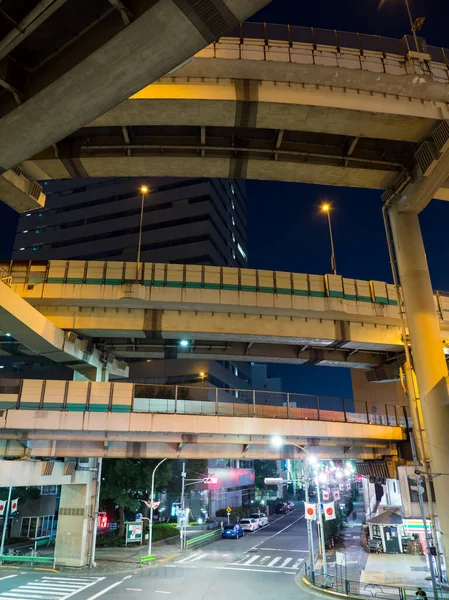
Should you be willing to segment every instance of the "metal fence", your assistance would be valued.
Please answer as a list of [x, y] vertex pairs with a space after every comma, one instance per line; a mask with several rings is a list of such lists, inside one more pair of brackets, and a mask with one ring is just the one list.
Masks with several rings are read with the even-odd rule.
[[260, 390], [221, 388], [204, 386], [143, 384], [135, 384], [134, 393], [133, 412], [192, 414], [276, 418], [369, 424], [407, 427], [409, 423], [407, 407], [385, 404], [376, 404], [374, 408], [364, 401], [358, 401], [332, 396], [322, 396]]
[[[374, 35], [323, 29], [319, 29], [312, 27], [293, 26], [286, 24], [243, 22], [225, 37], [240, 38], [240, 43], [249, 43], [253, 40], [263, 40], [267, 46], [270, 40], [283, 42], [291, 46], [295, 44], [303, 44], [312, 45], [315, 50], [323, 46], [331, 47], [339, 52], [345, 49], [358, 50], [361, 55], [372, 52], [382, 53], [384, 57], [388, 55], [405, 56], [408, 52], [417, 50], [412, 35], [406, 35], [401, 39], [390, 38], [378, 35]], [[432, 61], [449, 65], [449, 50], [447, 49], [428, 45], [424, 38], [418, 36], [418, 51], [429, 54]]]
[[[359, 581], [347, 579], [344, 574], [344, 568], [341, 568], [341, 574], [333, 575], [330, 574], [324, 575], [322, 571], [312, 570], [308, 564], [305, 564], [305, 577], [308, 582], [318, 587], [331, 590], [340, 594], [352, 597], [357, 597], [384, 600], [410, 600], [415, 597], [416, 587], [397, 586]], [[438, 600], [449, 600], [449, 591], [438, 590]], [[425, 590], [428, 600], [436, 600], [432, 588], [426, 588]]]

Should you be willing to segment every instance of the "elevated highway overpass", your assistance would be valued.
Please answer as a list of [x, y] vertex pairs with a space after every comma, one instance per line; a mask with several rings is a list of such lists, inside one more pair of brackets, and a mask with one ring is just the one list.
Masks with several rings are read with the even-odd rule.
[[27, 0], [6, 0], [2, 5], [2, 19], [0, 25], [0, 176], [0, 198], [20, 212], [40, 207], [46, 200], [39, 185], [35, 185], [19, 168], [19, 164], [34, 154], [54, 145], [70, 134], [112, 108], [145, 86], [176, 68], [194, 54], [266, 5], [269, 0], [200, 0], [142, 0], [136, 3], [123, 0], [46, 0], [31, 2]]
[[[407, 415], [400, 406], [386, 406], [383, 413], [369, 414], [366, 405], [364, 413], [350, 412], [350, 402], [342, 399], [288, 394], [268, 394], [263, 391], [234, 390], [200, 387], [144, 385], [125, 383], [93, 383], [76, 381], [10, 380], [0, 388], [0, 456], [54, 457], [205, 458], [286, 458], [286, 449], [275, 449], [270, 445], [273, 434], [305, 445], [322, 458], [397, 459], [397, 445], [406, 439], [405, 429]], [[288, 456], [300, 459], [303, 454], [293, 447]]]
[[[449, 119], [449, 51], [427, 46], [423, 40], [420, 53], [411, 51], [406, 38], [401, 40], [283, 25], [244, 23], [233, 37], [223, 37], [195, 55], [192, 60], [170, 75], [145, 88], [53, 147], [49, 147], [21, 165], [29, 177], [50, 178], [131, 175], [137, 176], [166, 175], [267, 179], [383, 189], [390, 187], [400, 173], [418, 171], [425, 174], [434, 168], [440, 157], [432, 135], [439, 124]], [[444, 180], [437, 185], [435, 197], [449, 200], [449, 188]]]
[[[82, 261], [14, 262], [2, 264], [11, 281], [11, 290], [58, 328], [93, 342], [119, 358], [198, 358], [246, 360], [368, 368], [395, 362], [404, 349], [395, 286], [383, 282], [355, 280], [332, 275], [319, 275], [188, 265], [144, 263], [138, 273], [136, 263]], [[449, 339], [449, 297], [437, 291], [435, 298], [443, 339]]]

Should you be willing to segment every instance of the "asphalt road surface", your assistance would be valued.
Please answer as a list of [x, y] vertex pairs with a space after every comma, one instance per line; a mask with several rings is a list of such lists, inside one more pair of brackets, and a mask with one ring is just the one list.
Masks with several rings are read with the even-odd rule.
[[59, 574], [15, 571], [0, 571], [0, 600], [95, 600], [102, 597], [108, 600], [143, 600], [166, 596], [173, 600], [232, 600], [243, 596], [245, 600], [311, 600], [295, 584], [294, 577], [307, 556], [307, 543], [306, 526], [301, 508], [286, 515], [277, 515], [271, 518], [269, 525], [253, 533], [247, 533], [241, 540], [222, 539], [194, 551], [189, 551], [173, 559], [162, 566], [146, 567], [125, 575], [121, 574], [105, 576], [77, 576], [76, 572]]

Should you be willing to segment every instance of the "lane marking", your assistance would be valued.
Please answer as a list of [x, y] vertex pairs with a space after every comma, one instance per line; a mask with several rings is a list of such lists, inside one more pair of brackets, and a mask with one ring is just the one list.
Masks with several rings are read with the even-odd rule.
[[272, 557], [268, 555], [264, 557], [263, 557], [260, 562], [262, 564], [263, 564], [270, 560], [271, 558]]
[[154, 594], [155, 593], [167, 594], [171, 594], [171, 592], [169, 591], [165, 591], [155, 590]]
[[[277, 536], [292, 526], [299, 521], [299, 520], [304, 519], [304, 515], [303, 515], [298, 518], [282, 529], [274, 534], [268, 537], [265, 541], [265, 542]], [[260, 542], [260, 543], [253, 547], [251, 550], [258, 549], [264, 542]]]
[[[286, 558], [280, 566], [279, 564], [280, 568], [288, 567], [287, 566], [293, 559], [291, 556], [290, 558]], [[290, 566], [289, 568], [291, 568]]]
[[261, 557], [258, 555], [254, 555], [245, 562], [239, 564], [246, 565], [250, 565], [258, 559]]
[[304, 561], [304, 559], [299, 559], [291, 568], [295, 569], [299, 569], [302, 564]]
[[[93, 596], [90, 597], [86, 600], [94, 600], [114, 588], [123, 583], [124, 580], [121, 580], [111, 585], [103, 590], [102, 590]], [[128, 577], [124, 578], [127, 579]]]
[[262, 569], [248, 568], [242, 567], [244, 568], [222, 566], [224, 567], [213, 567], [214, 569], [221, 570], [230, 570], [242, 572], [248, 571], [249, 572], [271, 573], [282, 574], [292, 576], [292, 573], [290, 572], [283, 571], [279, 570], [275, 571], [275, 570]]
[[2, 581], [6, 579], [13, 578], [18, 576], [18, 574], [10, 574], [12, 575], [8, 575], [1, 577], [0, 576], [0, 581]]
[[272, 567], [276, 565], [276, 563], [278, 563], [281, 559], [281, 557], [275, 557], [268, 565], [268, 567]]
[[191, 562], [198, 561], [196, 560], [200, 560], [209, 554], [207, 553], [203, 553], [205, 554], [201, 554], [201, 555], [194, 558], [189, 562]]
[[199, 553], [192, 554], [180, 560], [176, 561], [176, 563], [181, 563], [192, 562], [195, 560], [199, 559], [203, 555], [201, 552], [197, 552]]
[[304, 553], [308, 553], [308, 550], [301, 550], [283, 549], [278, 549], [262, 547], [258, 549], [261, 550], [268, 551], [287, 552]]
[[126, 591], [141, 591], [139, 592], [143, 591], [143, 589], [137, 588], [126, 588]]

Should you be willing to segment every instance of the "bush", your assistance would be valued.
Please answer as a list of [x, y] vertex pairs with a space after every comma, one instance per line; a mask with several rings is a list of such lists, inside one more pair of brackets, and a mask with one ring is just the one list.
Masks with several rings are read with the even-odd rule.
[[[178, 536], [179, 533], [176, 527], [176, 523], [169, 524], [165, 523], [153, 525], [153, 533], [152, 540], [154, 542]], [[98, 537], [97, 536], [96, 547], [100, 548], [103, 547], [125, 547], [125, 538], [116, 534]], [[149, 530], [144, 530], [144, 536], [148, 531]], [[142, 543], [146, 543], [144, 539]]]
[[154, 542], [178, 536], [179, 532], [176, 527], [176, 523], [169, 524], [163, 523], [161, 524], [157, 524], [153, 526], [153, 534], [152, 538]]

